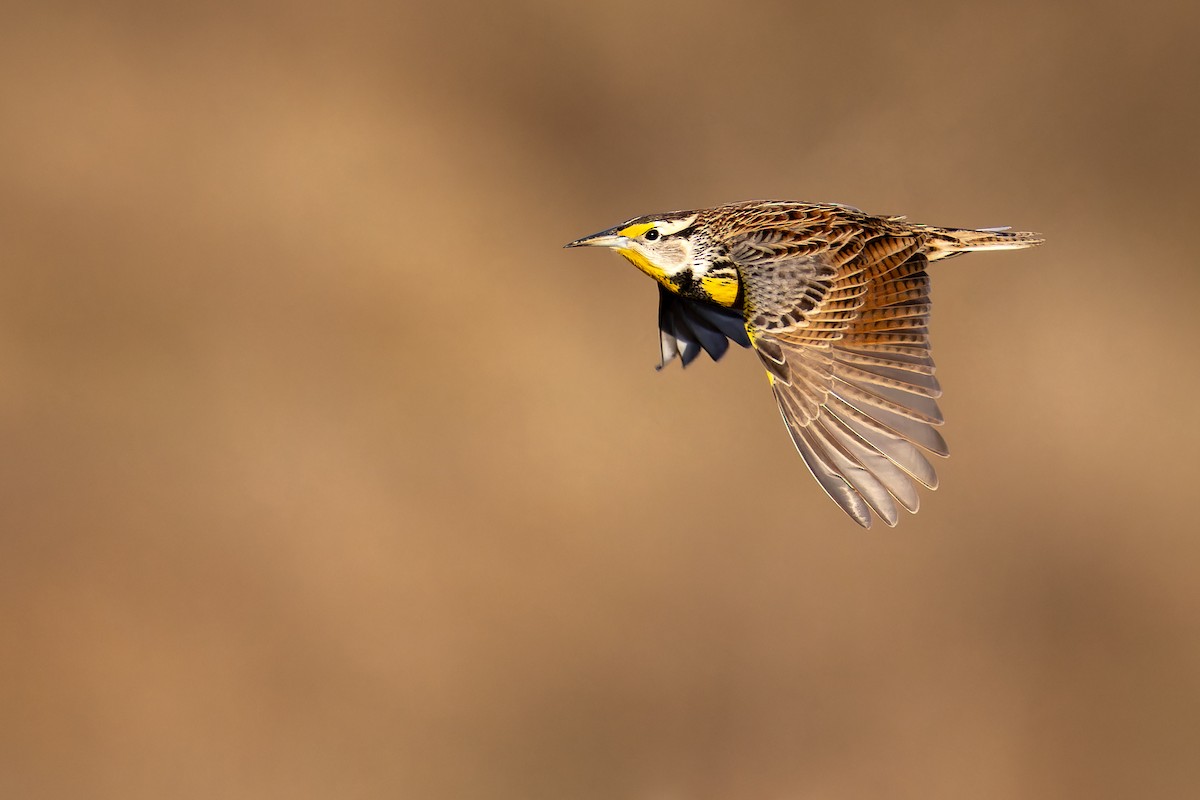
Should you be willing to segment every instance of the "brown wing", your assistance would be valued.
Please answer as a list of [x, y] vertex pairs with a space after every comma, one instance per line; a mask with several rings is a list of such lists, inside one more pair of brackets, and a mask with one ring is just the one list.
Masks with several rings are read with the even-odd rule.
[[935, 489], [937, 476], [921, 449], [947, 456], [946, 444], [935, 427], [943, 422], [935, 399], [942, 393], [934, 375], [927, 325], [930, 309], [927, 261], [918, 238], [888, 233], [869, 238], [860, 230], [824, 240], [799, 251], [762, 248], [751, 239], [738, 252], [745, 293], [747, 329], [767, 372], [787, 428], [800, 454], [825, 491], [859, 524], [870, 528], [872, 511], [890, 526], [898, 522], [897, 502], [912, 513], [919, 505], [916, 482]]

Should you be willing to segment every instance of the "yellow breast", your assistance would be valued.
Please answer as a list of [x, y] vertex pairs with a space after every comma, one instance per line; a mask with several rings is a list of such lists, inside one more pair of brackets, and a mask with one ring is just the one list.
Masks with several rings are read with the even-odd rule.
[[737, 279], [720, 276], [701, 276], [700, 281], [702, 290], [714, 301], [724, 306], [729, 307], [733, 306], [736, 301], [738, 290], [738, 283]]
[[[699, 278], [699, 288], [707, 298], [723, 306], [731, 307], [735, 304], [738, 294], [738, 282], [736, 278], [717, 275], [706, 275]], [[619, 252], [641, 271], [653, 278], [667, 289], [675, 293], [680, 293], [680, 288], [665, 271], [648, 261], [642, 254], [632, 250], [622, 249]]]

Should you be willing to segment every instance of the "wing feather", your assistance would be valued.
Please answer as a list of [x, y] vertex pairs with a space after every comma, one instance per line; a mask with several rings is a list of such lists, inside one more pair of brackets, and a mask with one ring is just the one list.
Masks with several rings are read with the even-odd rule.
[[[946, 445], [937, 428], [944, 421], [936, 400], [942, 393], [934, 373], [927, 328], [930, 310], [927, 261], [918, 238], [908, 235], [860, 231], [854, 236], [826, 233], [827, 247], [789, 248], [782, 242], [733, 249], [742, 280], [749, 337], [769, 375], [780, 410], [797, 450], [826, 493], [858, 523], [869, 528], [873, 514], [890, 526], [898, 521], [897, 505], [913, 513], [920, 506], [916, 483], [936, 489], [938, 477], [924, 452], [946, 455]], [[849, 258], [837, 248], [838, 241], [857, 243]]]
[[741, 311], [680, 297], [660, 285], [658, 322], [660, 333], [661, 360], [659, 370], [679, 355], [684, 366], [690, 364], [703, 350], [715, 361], [726, 353], [730, 341], [748, 348], [750, 344]]
[[864, 527], [870, 527], [871, 521], [870, 509], [864, 498], [844, 479], [819, 446], [815, 444], [806, 425], [798, 421], [803, 415], [792, 399], [777, 392], [781, 414], [794, 445], [811, 473], [825, 491], [851, 518]]

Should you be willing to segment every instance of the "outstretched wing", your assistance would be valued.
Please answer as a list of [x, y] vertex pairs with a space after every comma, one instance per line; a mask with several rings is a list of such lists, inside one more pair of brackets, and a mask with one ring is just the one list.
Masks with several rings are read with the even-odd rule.
[[935, 399], [942, 393], [936, 381], [927, 328], [930, 306], [927, 261], [918, 239], [890, 233], [870, 237], [868, 231], [800, 247], [765, 247], [750, 234], [733, 253], [744, 283], [746, 328], [767, 372], [787, 428], [800, 454], [825, 491], [861, 526], [871, 527], [872, 511], [891, 527], [898, 521], [897, 503], [914, 513], [919, 505], [916, 482], [936, 489], [937, 477], [923, 450], [947, 456], [946, 444], [936, 428], [943, 420]]
[[682, 297], [659, 285], [659, 306], [658, 323], [660, 331], [661, 353], [660, 369], [678, 355], [686, 368], [704, 349], [715, 362], [727, 351], [730, 340], [744, 347], [751, 346], [741, 310]]

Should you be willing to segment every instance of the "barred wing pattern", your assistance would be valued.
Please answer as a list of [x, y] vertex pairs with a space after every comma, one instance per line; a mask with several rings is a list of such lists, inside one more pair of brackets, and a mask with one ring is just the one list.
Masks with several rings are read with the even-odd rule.
[[890, 231], [875, 236], [853, 226], [848, 231], [830, 231], [818, 242], [796, 237], [782, 243], [762, 241], [761, 236], [779, 237], [775, 232], [746, 234], [732, 252], [743, 280], [746, 327], [766, 370], [791, 438], [807, 465], [825, 491], [860, 525], [870, 528], [873, 512], [891, 527], [898, 521], [897, 504], [914, 513], [920, 504], [915, 483], [936, 489], [937, 477], [923, 450], [947, 456], [946, 444], [936, 428], [943, 420], [935, 399], [942, 393], [934, 375], [927, 324], [930, 311], [929, 285], [922, 239]]

